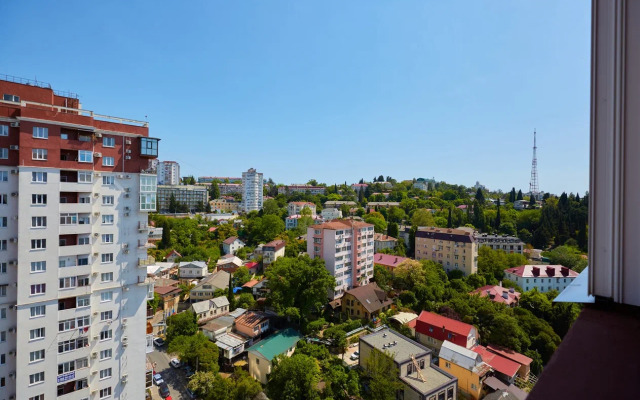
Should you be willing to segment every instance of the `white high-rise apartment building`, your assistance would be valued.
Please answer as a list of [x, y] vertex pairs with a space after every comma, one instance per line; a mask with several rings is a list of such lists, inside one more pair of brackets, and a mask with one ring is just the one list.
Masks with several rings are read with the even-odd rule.
[[163, 185], [180, 185], [180, 166], [178, 162], [172, 161], [160, 161], [157, 166], [158, 184]]
[[242, 198], [241, 207], [242, 211], [247, 212], [254, 210], [260, 211], [263, 206], [263, 190], [264, 182], [262, 173], [258, 173], [254, 168], [250, 168], [247, 172], [242, 172]]
[[146, 353], [149, 338], [146, 332], [146, 302], [153, 290], [146, 282], [147, 213], [156, 209], [157, 175], [148, 169], [149, 161], [157, 157], [158, 139], [148, 137], [147, 123], [101, 116], [81, 108], [77, 97], [62, 97], [38, 83], [22, 84], [0, 80], [0, 93], [5, 94], [0, 106], [0, 381], [0, 399], [42, 400], [47, 399], [82, 400], [107, 398], [114, 399], [143, 399], [145, 389]]
[[374, 269], [374, 226], [367, 223], [346, 219], [328, 222], [308, 227], [307, 236], [307, 252], [311, 258], [322, 258], [325, 262], [325, 267], [336, 280], [336, 287], [328, 293], [328, 297], [332, 300], [343, 296], [344, 292], [354, 287], [368, 284], [373, 275]]

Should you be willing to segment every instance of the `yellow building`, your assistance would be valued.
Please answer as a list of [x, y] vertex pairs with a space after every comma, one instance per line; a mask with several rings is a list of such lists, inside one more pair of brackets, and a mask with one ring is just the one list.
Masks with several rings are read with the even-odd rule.
[[462, 228], [452, 229], [448, 228], [420, 227], [415, 235], [415, 259], [420, 260], [425, 259], [434, 261], [440, 263], [447, 272], [455, 270], [462, 270], [466, 276], [477, 272], [478, 245], [473, 233], [473, 229], [467, 228]]
[[342, 312], [346, 314], [350, 319], [371, 319], [377, 316], [381, 311], [383, 312], [389, 309], [393, 301], [389, 299], [384, 291], [378, 287], [376, 283], [370, 283], [370, 284], [354, 288], [346, 291], [342, 298]]
[[478, 400], [480, 398], [484, 380], [491, 369], [489, 365], [483, 362], [480, 354], [448, 341], [444, 341], [439, 354], [439, 368], [458, 378], [458, 390], [467, 394], [474, 400]]
[[220, 199], [215, 199], [210, 201], [211, 209], [214, 212], [218, 211], [223, 212], [238, 212], [240, 206], [240, 202], [238, 201], [222, 198], [218, 198]]
[[293, 354], [297, 343], [302, 337], [296, 330], [289, 328], [269, 337], [259, 342], [248, 349], [249, 373], [253, 378], [266, 385], [268, 376], [271, 372], [272, 362], [275, 357], [282, 354], [289, 357]]

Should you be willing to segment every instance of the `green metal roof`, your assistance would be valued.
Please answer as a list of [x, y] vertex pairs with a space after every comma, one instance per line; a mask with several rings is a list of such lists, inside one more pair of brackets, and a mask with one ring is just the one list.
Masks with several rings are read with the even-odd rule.
[[289, 328], [273, 335], [266, 339], [259, 342], [248, 349], [249, 352], [253, 351], [261, 354], [265, 358], [270, 361], [276, 356], [285, 352], [290, 348], [296, 345], [296, 343], [303, 337], [295, 329]]

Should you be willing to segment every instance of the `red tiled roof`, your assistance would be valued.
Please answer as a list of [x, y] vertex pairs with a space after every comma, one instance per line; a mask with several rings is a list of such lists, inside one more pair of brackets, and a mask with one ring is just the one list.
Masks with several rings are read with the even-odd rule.
[[374, 225], [363, 222], [347, 219], [340, 220], [335, 220], [321, 224], [313, 226], [313, 229], [320, 230], [326, 229], [333, 230], [338, 230], [356, 228], [373, 227]]
[[243, 285], [242, 287], [251, 288], [256, 285], [259, 281], [254, 279], [253, 279]]
[[448, 340], [460, 346], [467, 347], [467, 339], [471, 331], [474, 327], [473, 326], [460, 321], [455, 320], [433, 313], [425, 311], [422, 311], [416, 321], [416, 332], [420, 333], [441, 341]]
[[564, 277], [575, 278], [580, 274], [568, 268], [561, 265], [524, 265], [518, 267], [506, 269], [505, 272], [513, 274], [519, 277], [532, 278], [540, 277], [547, 278], [560, 278]]
[[288, 204], [300, 205], [302, 206], [309, 205], [315, 207], [317, 206], [313, 203], [309, 202], [292, 202]]
[[520, 353], [518, 353], [510, 349], [506, 348], [502, 346], [494, 345], [488, 345], [487, 350], [491, 352], [499, 355], [525, 366], [530, 365], [533, 360], [530, 358]]
[[[509, 288], [504, 287], [496, 285], [487, 285], [470, 292], [471, 295], [479, 294], [481, 298], [489, 296], [493, 302], [502, 303], [509, 305], [518, 302], [521, 294], [518, 292], [511, 292]], [[504, 298], [502, 294], [506, 292], [507, 294], [507, 298]]]
[[177, 255], [178, 257], [182, 257], [182, 255], [178, 252], [175, 250], [173, 250], [166, 256], [169, 257], [173, 255]]
[[244, 325], [249, 327], [253, 327], [259, 324], [266, 319], [267, 319], [266, 315], [260, 312], [251, 312], [251, 311], [243, 314], [235, 320], [236, 325], [241, 324], [239, 325]]
[[379, 253], [374, 253], [374, 264], [377, 264], [394, 268], [399, 264], [406, 260], [410, 259], [408, 258], [394, 255]]
[[516, 376], [515, 375], [521, 366], [518, 363], [496, 354], [489, 351], [486, 347], [479, 345], [475, 345], [471, 350], [481, 355], [484, 362], [490, 365], [493, 369], [510, 377]]
[[379, 233], [375, 233], [374, 236], [374, 240], [377, 241], [396, 241], [399, 240], [395, 238], [390, 236]]
[[208, 232], [215, 232], [217, 229], [217, 227], [210, 227], [208, 230]]
[[256, 262], [248, 262], [243, 265], [249, 269], [253, 268], [259, 264]]

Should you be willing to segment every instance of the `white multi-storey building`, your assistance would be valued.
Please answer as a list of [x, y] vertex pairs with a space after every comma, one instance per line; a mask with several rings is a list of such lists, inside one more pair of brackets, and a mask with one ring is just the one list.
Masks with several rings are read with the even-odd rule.
[[249, 212], [254, 210], [258, 211], [262, 209], [263, 205], [263, 190], [264, 182], [262, 173], [258, 173], [254, 168], [250, 168], [247, 172], [242, 172], [242, 196], [241, 209], [245, 212]]
[[158, 180], [158, 184], [163, 185], [180, 185], [180, 166], [178, 162], [172, 161], [162, 161], [158, 162], [157, 169]]
[[311, 258], [322, 258], [325, 262], [325, 266], [329, 273], [336, 278], [336, 287], [327, 294], [330, 299], [340, 298], [348, 290], [361, 285], [366, 285], [373, 276], [374, 260], [374, 225], [352, 220], [338, 220], [308, 227], [307, 234], [307, 252]]
[[577, 272], [561, 265], [525, 265], [517, 267], [505, 269], [505, 278], [514, 282], [525, 291], [533, 290], [535, 288], [540, 292], [548, 292], [554, 290], [561, 292], [579, 275]]
[[156, 210], [156, 172], [147, 169], [149, 160], [157, 157], [158, 139], [149, 138], [147, 123], [128, 120], [111, 121], [90, 111], [82, 110], [76, 97], [59, 97], [49, 88], [0, 80], [0, 92], [13, 95], [12, 101], [0, 101], [0, 180], [0, 383], [0, 398], [38, 400], [53, 398], [76, 400], [104, 398], [124, 399], [143, 398], [145, 389], [146, 353], [149, 338], [146, 334], [146, 301], [153, 292], [146, 279], [147, 212]]

